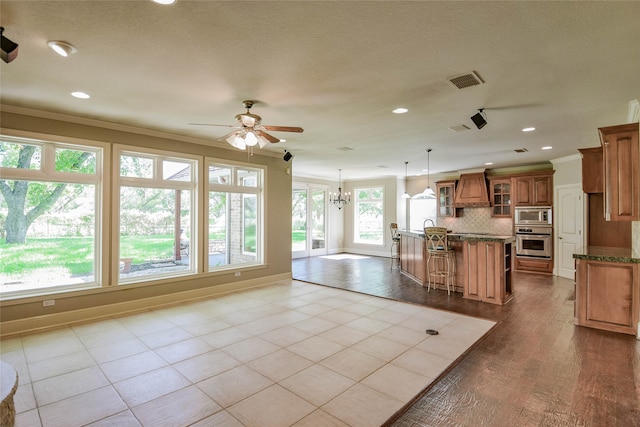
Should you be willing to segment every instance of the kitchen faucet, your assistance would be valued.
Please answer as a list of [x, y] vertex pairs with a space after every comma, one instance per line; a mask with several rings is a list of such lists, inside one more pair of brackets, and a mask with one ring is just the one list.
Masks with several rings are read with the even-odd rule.
[[424, 220], [423, 225], [423, 229], [427, 227], [426, 226], [427, 222], [430, 222], [432, 227], [435, 227], [435, 224], [433, 220], [429, 218], [428, 218]]

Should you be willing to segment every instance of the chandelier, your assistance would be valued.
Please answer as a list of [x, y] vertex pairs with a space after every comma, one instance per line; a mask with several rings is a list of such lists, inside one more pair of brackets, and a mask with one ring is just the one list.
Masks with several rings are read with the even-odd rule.
[[329, 201], [340, 209], [345, 205], [351, 202], [351, 196], [350, 192], [346, 192], [343, 196], [341, 185], [341, 169], [339, 169], [338, 193], [330, 193], [329, 197]]

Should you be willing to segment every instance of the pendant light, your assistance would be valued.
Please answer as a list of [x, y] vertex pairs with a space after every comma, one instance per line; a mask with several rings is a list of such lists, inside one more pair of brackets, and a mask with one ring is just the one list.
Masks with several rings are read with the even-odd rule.
[[423, 192], [416, 195], [411, 198], [414, 199], [435, 199], [436, 197], [435, 193], [431, 187], [430, 186], [430, 153], [433, 149], [429, 148], [427, 150], [428, 161], [428, 165], [427, 170], [428, 174], [427, 178], [428, 180], [426, 189]]
[[409, 199], [410, 197], [410, 196], [406, 190], [407, 178], [407, 169], [408, 161], [405, 161], [405, 191], [403, 195], [402, 196], [403, 199]]

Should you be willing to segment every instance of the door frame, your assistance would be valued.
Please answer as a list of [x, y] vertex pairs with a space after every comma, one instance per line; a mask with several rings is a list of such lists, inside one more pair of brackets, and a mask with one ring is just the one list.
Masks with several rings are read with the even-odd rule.
[[[329, 211], [328, 206], [329, 186], [325, 185], [300, 182], [292, 182], [292, 192], [295, 191], [305, 190], [307, 193], [306, 220], [307, 233], [306, 234], [307, 242], [306, 240], [305, 250], [301, 251], [292, 251], [292, 259], [328, 254], [329, 221], [328, 220]], [[312, 198], [312, 193], [317, 191], [324, 192], [324, 224], [325, 244], [323, 248], [314, 249], [312, 246], [312, 234], [311, 230], [312, 220], [312, 206], [311, 202]]]

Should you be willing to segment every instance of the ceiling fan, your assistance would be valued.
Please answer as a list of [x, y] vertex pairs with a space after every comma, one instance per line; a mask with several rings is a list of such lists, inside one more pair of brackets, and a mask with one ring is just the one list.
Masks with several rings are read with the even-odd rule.
[[302, 133], [303, 129], [298, 127], [262, 125], [262, 118], [258, 115], [250, 113], [250, 110], [256, 101], [246, 100], [242, 103], [247, 112], [235, 115], [236, 125], [222, 125], [199, 123], [189, 123], [193, 125], [219, 126], [235, 128], [235, 130], [219, 138], [219, 140], [224, 140], [234, 147], [242, 150], [257, 145], [261, 148], [265, 147], [269, 143], [277, 143], [281, 141], [280, 139], [271, 135], [265, 131], [291, 132]]

